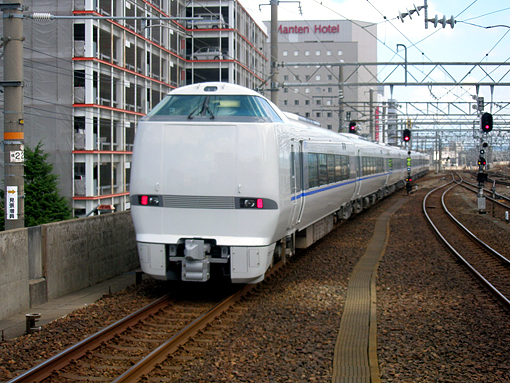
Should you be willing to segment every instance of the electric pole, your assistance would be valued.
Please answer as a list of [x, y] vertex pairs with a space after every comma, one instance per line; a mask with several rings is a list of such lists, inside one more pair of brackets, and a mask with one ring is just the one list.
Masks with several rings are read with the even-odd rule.
[[278, 0], [270, 0], [271, 8], [271, 61], [270, 68], [272, 76], [271, 77], [271, 101], [276, 105], [278, 105], [278, 69], [277, 65], [278, 57]]
[[5, 230], [24, 228], [24, 131], [23, 100], [23, 4], [20, 0], [18, 3], [6, 3], [0, 4], [0, 8], [3, 12], [3, 34], [2, 43], [4, 51], [4, 81], [0, 82], [4, 90], [4, 174], [5, 196]]

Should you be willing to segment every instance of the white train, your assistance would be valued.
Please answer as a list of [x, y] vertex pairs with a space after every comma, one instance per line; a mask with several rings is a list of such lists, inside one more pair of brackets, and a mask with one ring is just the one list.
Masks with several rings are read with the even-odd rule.
[[[336, 220], [349, 218], [405, 184], [407, 173], [407, 151], [370, 142], [351, 134], [339, 134], [315, 126], [313, 122], [281, 111], [268, 100], [256, 92], [240, 86], [224, 83], [203, 83], [175, 89], [145, 117], [140, 121], [135, 139], [131, 175], [131, 209], [142, 271], [159, 280], [207, 281], [212, 278], [229, 278], [232, 283], [257, 283], [263, 280], [265, 273], [275, 261], [293, 254], [296, 248], [305, 248], [331, 231]], [[412, 156], [412, 173], [415, 177], [428, 172], [429, 159], [415, 152]]]

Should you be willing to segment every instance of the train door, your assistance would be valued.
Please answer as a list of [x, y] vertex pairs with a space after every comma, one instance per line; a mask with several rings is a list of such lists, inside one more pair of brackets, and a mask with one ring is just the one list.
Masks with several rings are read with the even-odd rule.
[[362, 176], [362, 164], [361, 149], [357, 149], [356, 162], [355, 160], [356, 168], [356, 183], [355, 196], [358, 198], [361, 190], [361, 186], [362, 180], [361, 182]]
[[292, 203], [289, 227], [290, 228], [298, 224], [301, 220], [302, 215], [305, 202], [304, 189], [303, 155], [303, 151], [302, 147], [303, 143], [301, 140], [298, 144], [291, 144], [290, 159], [290, 171], [291, 181], [290, 185], [291, 189], [291, 197]]

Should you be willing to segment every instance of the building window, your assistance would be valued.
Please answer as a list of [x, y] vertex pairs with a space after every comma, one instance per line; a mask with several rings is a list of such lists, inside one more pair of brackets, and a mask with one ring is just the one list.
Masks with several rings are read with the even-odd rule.
[[288, 56], [288, 51], [284, 50], [282, 53], [283, 56]]
[[327, 129], [329, 130], [332, 130], [332, 125], [327, 125]]
[[310, 118], [310, 113], [309, 112], [305, 112], [305, 117]]
[[327, 91], [328, 93], [332, 93], [332, 88], [330, 87], [328, 87]]
[[294, 93], [298, 93], [299, 91], [299, 89], [298, 88], [294, 88]]
[[283, 100], [283, 105], [286, 105], [284, 106], [288, 105], [288, 100]]
[[316, 101], [316, 105], [321, 105], [321, 100], [319, 99], [317, 100]]
[[306, 75], [305, 78], [307, 82], [310, 78], [310, 75]]
[[338, 56], [339, 56], [343, 55], [343, 51], [341, 50], [338, 51]]
[[332, 116], [332, 112], [328, 112], [327, 115], [328, 118], [331, 118]]
[[316, 93], [320, 93], [318, 94], [322, 93], [321, 88], [319, 87], [316, 88]]
[[310, 55], [310, 51], [308, 50], [305, 51], [305, 56], [309, 56]]
[[299, 75], [295, 75], [294, 77], [294, 81], [295, 80], [299, 81]]
[[288, 75], [284, 75], [284, 81], [288, 81], [289, 78]]
[[332, 80], [332, 75], [327, 75], [327, 79], [329, 80]]
[[321, 117], [321, 113], [320, 112], [316, 112], [316, 117], [319, 118]]
[[319, 50], [316, 51], [316, 56], [320, 56], [321, 55], [321, 51]]
[[299, 105], [299, 100], [294, 100], [294, 105], [297, 105], [295, 106]]
[[299, 51], [295, 50], [297, 51], [294, 51], [294, 56], [298, 56], [299, 55]]
[[310, 105], [310, 100], [305, 100], [305, 105]]
[[309, 88], [305, 88], [305, 93], [310, 93], [310, 89]]
[[327, 106], [331, 106], [332, 105], [332, 101], [331, 100], [327, 100], [326, 103]]
[[330, 50], [327, 51], [327, 56], [331, 56], [332, 55], [332, 51]]
[[320, 81], [321, 79], [321, 75], [316, 75], [315, 79], [317, 80], [315, 81]]
[[284, 93], [288, 93], [288, 88], [284, 88]]

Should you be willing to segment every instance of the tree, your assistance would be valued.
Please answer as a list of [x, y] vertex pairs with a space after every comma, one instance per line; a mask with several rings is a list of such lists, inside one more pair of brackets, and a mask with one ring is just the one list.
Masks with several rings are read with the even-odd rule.
[[49, 154], [43, 152], [41, 142], [32, 151], [29, 147], [25, 147], [25, 226], [28, 227], [69, 219], [71, 218], [71, 211], [65, 198], [59, 195], [58, 184], [58, 176], [52, 173], [54, 167], [46, 161]]

